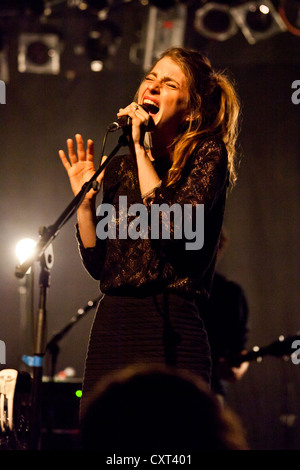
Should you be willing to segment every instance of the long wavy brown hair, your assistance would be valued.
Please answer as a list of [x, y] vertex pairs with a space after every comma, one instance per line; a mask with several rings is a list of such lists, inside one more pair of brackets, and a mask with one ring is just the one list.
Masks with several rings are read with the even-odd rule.
[[188, 107], [189, 121], [185, 122], [179, 130], [178, 134], [171, 146], [172, 164], [168, 174], [168, 186], [175, 184], [179, 179], [187, 161], [203, 134], [212, 134], [221, 138], [227, 148], [229, 177], [231, 188], [235, 184], [237, 177], [237, 160], [236, 143], [239, 131], [240, 103], [233, 81], [223, 72], [217, 72], [213, 69], [209, 59], [200, 52], [178, 47], [173, 47], [168, 49], [157, 59], [156, 63], [164, 57], [169, 57], [181, 68], [186, 76], [189, 90]]

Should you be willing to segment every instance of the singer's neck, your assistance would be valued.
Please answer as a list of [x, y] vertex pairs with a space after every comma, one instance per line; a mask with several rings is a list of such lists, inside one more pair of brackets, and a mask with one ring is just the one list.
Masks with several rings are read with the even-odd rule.
[[164, 159], [165, 160], [170, 160], [170, 153], [169, 146], [171, 145], [172, 141], [164, 136], [165, 135], [161, 136], [155, 133], [153, 133], [152, 138], [152, 143], [151, 154], [153, 159], [156, 160]]

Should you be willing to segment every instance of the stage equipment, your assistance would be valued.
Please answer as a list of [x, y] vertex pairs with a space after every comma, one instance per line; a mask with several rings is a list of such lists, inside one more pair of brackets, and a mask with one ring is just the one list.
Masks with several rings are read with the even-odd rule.
[[[27, 365], [33, 368], [33, 377], [31, 403], [32, 417], [30, 429], [30, 450], [39, 450], [41, 443], [41, 394], [43, 371], [43, 360], [46, 348], [45, 339], [45, 334], [47, 323], [47, 313], [46, 308], [47, 290], [50, 285], [50, 270], [53, 264], [53, 254], [51, 242], [57, 237], [60, 230], [75, 213], [82, 202], [87, 192], [91, 189], [98, 185], [97, 178], [101, 173], [105, 167], [121, 148], [128, 145], [128, 127], [125, 127], [122, 134], [119, 139], [117, 144], [105, 161], [101, 160], [98, 168], [90, 179], [82, 187], [79, 193], [73, 198], [71, 202], [58, 218], [55, 223], [47, 227], [43, 227], [39, 232], [40, 238], [32, 253], [23, 263], [16, 266], [15, 273], [16, 277], [23, 278], [28, 270], [36, 261], [40, 261], [40, 278], [39, 282], [40, 286], [39, 305], [38, 314], [36, 324], [35, 348], [33, 356], [29, 357], [23, 358]], [[104, 151], [104, 145], [103, 143], [102, 156]], [[103, 141], [106, 142], [106, 136]]]
[[22, 73], [54, 74], [55, 75], [60, 73], [60, 64], [61, 42], [59, 36], [53, 33], [24, 33], [26, 32], [20, 34], [19, 39], [18, 62], [18, 71]]
[[99, 20], [99, 21], [93, 25], [89, 32], [86, 47], [87, 53], [90, 63], [91, 70], [97, 72], [101, 71], [108, 59], [115, 55], [120, 45], [122, 38], [121, 31], [118, 25], [109, 19]]
[[31, 378], [27, 372], [21, 372], [14, 369], [4, 369], [0, 371], [0, 450], [28, 450], [29, 446], [29, 427]]
[[250, 44], [254, 44], [259, 41], [283, 32], [287, 29], [282, 19], [270, 0], [259, 0], [245, 3], [231, 8], [231, 13], [246, 39]]
[[[28, 269], [28, 270], [23, 278], [19, 280], [18, 293], [19, 291], [20, 313], [20, 328], [18, 341], [19, 341], [20, 348], [23, 353], [32, 354], [34, 346], [34, 305], [33, 301], [34, 297], [34, 266]], [[31, 253], [36, 245], [36, 241], [26, 238], [19, 241], [16, 246], [16, 255], [20, 263], [24, 262]]]
[[154, 60], [165, 50], [170, 47], [175, 46], [179, 47], [184, 45], [184, 39], [187, 15], [187, 7], [181, 4], [176, 5], [176, 6], [165, 11], [150, 5], [145, 43], [145, 48], [143, 68], [146, 72], [152, 65]]
[[200, 34], [205, 37], [219, 41], [224, 41], [237, 34], [238, 30], [237, 24], [231, 14], [231, 11], [229, 5], [211, 2], [213, 3], [208, 3], [196, 10], [194, 20], [194, 29]]
[[97, 306], [99, 301], [103, 297], [102, 293], [97, 299], [88, 301], [85, 307], [78, 309], [77, 314], [73, 316], [67, 324], [57, 333], [50, 339], [46, 346], [45, 350], [49, 352], [51, 356], [51, 367], [50, 374], [51, 380], [54, 380], [56, 371], [57, 358], [60, 350], [58, 344], [78, 321], [84, 317], [89, 311]]

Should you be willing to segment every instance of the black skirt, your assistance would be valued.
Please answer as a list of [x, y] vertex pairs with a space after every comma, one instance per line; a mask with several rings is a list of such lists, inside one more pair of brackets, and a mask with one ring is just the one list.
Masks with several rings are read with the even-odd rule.
[[206, 382], [210, 382], [211, 365], [210, 349], [206, 332], [195, 303], [171, 292], [141, 298], [105, 295], [100, 301], [91, 330], [85, 368], [82, 403], [89, 399], [96, 383], [105, 375], [133, 364], [165, 365], [188, 371], [203, 378]]

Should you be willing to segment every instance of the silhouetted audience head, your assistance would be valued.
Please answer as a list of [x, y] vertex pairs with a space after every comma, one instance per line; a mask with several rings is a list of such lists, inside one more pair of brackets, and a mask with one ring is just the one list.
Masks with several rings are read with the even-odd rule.
[[197, 378], [189, 374], [160, 367], [139, 367], [135, 366], [126, 369], [109, 376], [98, 384], [93, 397], [87, 406], [81, 422], [81, 440], [82, 448], [86, 450], [119, 451], [131, 450], [150, 451], [167, 451], [232, 450], [247, 450], [247, 446], [244, 430], [237, 416], [230, 410], [225, 409], [213, 394], [209, 393], [206, 384]]

